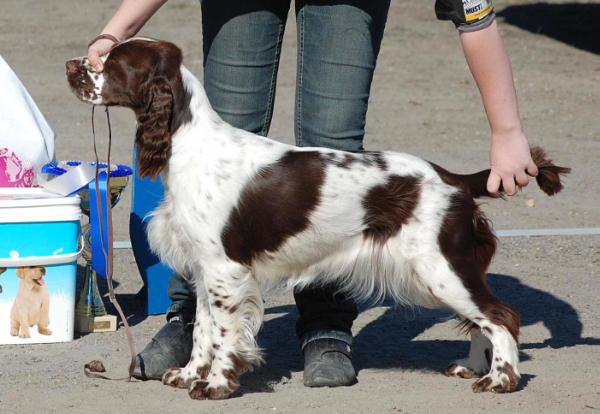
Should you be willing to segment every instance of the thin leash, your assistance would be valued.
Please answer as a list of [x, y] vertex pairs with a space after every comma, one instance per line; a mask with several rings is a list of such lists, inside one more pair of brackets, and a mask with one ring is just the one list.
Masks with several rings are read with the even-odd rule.
[[[94, 360], [84, 365], [84, 372], [87, 377], [112, 380], [124, 380], [131, 381], [136, 361], [136, 352], [130, 327], [122, 309], [116, 298], [113, 285], [113, 235], [112, 212], [111, 205], [107, 204], [108, 236], [108, 251], [106, 250], [104, 240], [104, 219], [102, 214], [100, 193], [99, 188], [99, 179], [100, 165], [96, 141], [95, 126], [94, 122], [95, 114], [95, 104], [92, 108], [92, 125], [93, 145], [95, 156], [96, 165], [95, 172], [95, 200], [100, 222], [100, 235], [102, 250], [106, 259], [106, 273], [110, 301], [117, 310], [124, 325], [129, 347], [131, 354], [131, 359], [128, 371], [128, 377], [120, 378], [110, 378], [98, 373], [101, 372], [107, 372], [102, 362], [98, 360]], [[107, 191], [108, 203], [111, 203], [110, 184], [111, 153], [112, 141], [112, 135], [109, 111], [105, 106], [108, 128], [107, 180]]]

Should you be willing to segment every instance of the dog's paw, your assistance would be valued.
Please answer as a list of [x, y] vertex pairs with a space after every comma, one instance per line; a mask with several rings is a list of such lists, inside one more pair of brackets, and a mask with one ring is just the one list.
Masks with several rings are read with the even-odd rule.
[[218, 386], [211, 386], [209, 382], [205, 380], [196, 380], [191, 383], [188, 393], [190, 397], [193, 399], [203, 400], [207, 399], [212, 400], [221, 400], [227, 398], [236, 390], [224, 385]]
[[177, 388], [187, 388], [191, 382], [192, 378], [188, 376], [183, 375], [184, 368], [170, 368], [165, 371], [162, 377], [162, 384]]
[[483, 377], [474, 383], [472, 387], [474, 392], [478, 393], [488, 391], [496, 393], [506, 393], [514, 391], [518, 384], [520, 377], [509, 363], [506, 363], [502, 366], [497, 367], [493, 371]]
[[11, 328], [10, 333], [11, 336], [18, 336], [19, 334], [19, 329], [17, 328]]
[[38, 332], [43, 335], [52, 335], [52, 331], [51, 330], [47, 328], [41, 327], [38, 326]]
[[163, 375], [162, 380], [163, 384], [178, 388], [189, 388], [191, 383], [195, 380], [201, 379], [205, 380], [210, 370], [210, 366], [203, 366], [197, 368], [195, 371], [187, 367], [183, 368], [169, 368]]
[[20, 337], [18, 338], [30, 338], [30, 335], [29, 331], [27, 331], [21, 330], [18, 336]]
[[446, 376], [453, 377], [457, 377], [466, 379], [478, 378], [482, 376], [478, 374], [472, 369], [455, 363], [453, 363], [448, 366], [444, 372]]

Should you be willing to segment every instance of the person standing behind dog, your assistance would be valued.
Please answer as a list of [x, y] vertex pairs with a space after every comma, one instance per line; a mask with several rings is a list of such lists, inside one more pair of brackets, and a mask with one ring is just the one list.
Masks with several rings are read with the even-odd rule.
[[[295, 120], [295, 135], [298, 146], [317, 146], [349, 151], [362, 150], [370, 88], [391, 0], [297, 0], [295, 4], [298, 44]], [[283, 35], [291, 0], [201, 0], [205, 89], [212, 106], [223, 119], [234, 126], [267, 136], [273, 110], [276, 79]], [[481, 94], [491, 131], [489, 192], [498, 193], [501, 184], [506, 194], [514, 195], [519, 187], [528, 185], [528, 175], [537, 176], [537, 169], [530, 156], [528, 141], [522, 130], [510, 63], [497, 28], [491, 0], [436, 0], [435, 11], [439, 19], [453, 21], [457, 28], [465, 57]], [[304, 384], [308, 386], [329, 386], [350, 385], [357, 380], [351, 360], [352, 324], [357, 315], [356, 305], [352, 300], [335, 293], [336, 286], [297, 290], [294, 294], [300, 317], [295, 328], [302, 344], [304, 359]], [[174, 274], [170, 280], [169, 295], [173, 302], [167, 314], [167, 323], [138, 356], [135, 376], [141, 379], [159, 379], [167, 368], [187, 364], [192, 346], [192, 324], [195, 312], [195, 296], [193, 290], [180, 275]], [[99, 36], [89, 44], [88, 60], [99, 73], [103, 68], [100, 56], [109, 52], [114, 43], [134, 36], [166, 0], [124, 0]]]

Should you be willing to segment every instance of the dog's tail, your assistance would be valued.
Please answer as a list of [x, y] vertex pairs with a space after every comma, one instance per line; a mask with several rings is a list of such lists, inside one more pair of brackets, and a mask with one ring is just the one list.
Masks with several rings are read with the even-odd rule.
[[[552, 160], [548, 158], [546, 152], [540, 147], [531, 147], [531, 156], [539, 171], [536, 180], [538, 185], [542, 191], [551, 196], [561, 191], [563, 187], [560, 176], [570, 173], [571, 169], [566, 167], [561, 167], [554, 164]], [[447, 171], [433, 164], [435, 169], [444, 181], [449, 184], [461, 187], [469, 191], [473, 198], [486, 197], [494, 196], [487, 191], [487, 182], [491, 169], [483, 170], [473, 174], [455, 174]], [[499, 192], [502, 194], [503, 190], [501, 185]]]

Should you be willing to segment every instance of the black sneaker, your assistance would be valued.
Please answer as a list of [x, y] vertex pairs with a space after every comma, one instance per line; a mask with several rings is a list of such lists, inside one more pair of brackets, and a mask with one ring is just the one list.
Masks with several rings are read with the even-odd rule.
[[169, 320], [167, 324], [160, 329], [146, 346], [136, 357], [136, 365], [133, 372], [134, 377], [141, 380], [161, 380], [162, 376], [167, 369], [174, 367], [182, 367], [186, 365], [190, 359], [193, 342], [193, 324], [183, 322], [179, 316], [174, 316]]
[[347, 386], [355, 384], [357, 381], [356, 373], [351, 361], [351, 348], [349, 344], [341, 340], [326, 338], [319, 338], [311, 341], [305, 344], [303, 349], [304, 361], [304, 370], [303, 381], [305, 386], [310, 387], [327, 387]]

